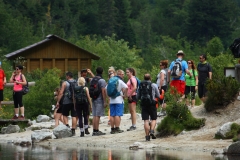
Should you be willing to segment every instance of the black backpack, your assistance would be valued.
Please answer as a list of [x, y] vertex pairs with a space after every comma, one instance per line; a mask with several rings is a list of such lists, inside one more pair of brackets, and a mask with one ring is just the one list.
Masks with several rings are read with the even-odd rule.
[[86, 89], [84, 89], [84, 86], [75, 86], [74, 88], [74, 92], [75, 102], [78, 104], [88, 103], [87, 94], [86, 93]]
[[74, 87], [77, 86], [77, 81], [75, 80], [73, 81], [66, 81], [69, 83], [69, 87], [67, 91], [66, 90], [66, 95], [69, 99], [73, 100], [74, 96]]
[[89, 93], [91, 98], [95, 100], [96, 99], [98, 98], [101, 92], [101, 86], [100, 88], [98, 81], [102, 78], [98, 76], [95, 76], [91, 81], [89, 89]]
[[142, 82], [141, 82], [139, 87], [140, 95], [141, 105], [143, 106], [147, 106], [153, 104], [152, 91], [152, 85], [151, 87], [152, 83], [150, 82], [144, 81]]
[[174, 78], [180, 78], [182, 74], [182, 61], [176, 61], [175, 59], [174, 64], [171, 71], [171, 76]]
[[[29, 91], [28, 81], [26, 79], [26, 85], [22, 85], [22, 94], [24, 95], [28, 93]], [[22, 73], [20, 76], [20, 80], [22, 80]]]

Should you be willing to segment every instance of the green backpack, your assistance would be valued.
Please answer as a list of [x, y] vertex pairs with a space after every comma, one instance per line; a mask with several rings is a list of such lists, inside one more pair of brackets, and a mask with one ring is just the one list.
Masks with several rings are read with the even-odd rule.
[[85, 86], [74, 86], [74, 95], [76, 103], [79, 104], [88, 103], [88, 101], [86, 91]]

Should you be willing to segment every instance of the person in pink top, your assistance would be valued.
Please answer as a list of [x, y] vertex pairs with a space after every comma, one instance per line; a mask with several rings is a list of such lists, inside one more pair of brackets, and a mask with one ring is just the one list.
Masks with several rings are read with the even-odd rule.
[[[12, 74], [11, 78], [10, 79], [10, 83], [14, 83], [13, 92], [14, 108], [15, 115], [14, 116], [12, 119], [25, 119], [24, 114], [24, 107], [22, 101], [23, 92], [22, 91], [23, 85], [25, 85], [27, 84], [25, 76], [22, 74], [23, 66], [21, 65], [17, 65], [19, 66], [16, 66], [15, 70]], [[19, 106], [20, 108], [21, 116], [19, 116]]]
[[127, 128], [127, 131], [131, 131], [136, 129], [136, 108], [137, 100], [136, 96], [137, 82], [135, 75], [135, 70], [132, 68], [127, 68], [126, 70], [126, 74], [128, 78], [129, 79], [127, 83], [128, 89], [127, 94], [128, 98], [128, 102], [129, 110], [131, 115], [132, 125], [128, 130]]
[[0, 109], [1, 107], [1, 101], [3, 101], [3, 94], [4, 86], [6, 83], [6, 76], [4, 71], [1, 66], [1, 61], [0, 63]]

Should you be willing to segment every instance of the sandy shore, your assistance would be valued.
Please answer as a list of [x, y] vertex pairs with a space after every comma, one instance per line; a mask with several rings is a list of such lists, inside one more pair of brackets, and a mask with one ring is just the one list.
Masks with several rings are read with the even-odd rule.
[[[45, 146], [58, 146], [70, 148], [73, 147], [73, 148], [81, 146], [82, 147], [90, 147], [120, 149], [128, 149], [133, 144], [139, 144], [141, 147], [146, 149], [157, 148], [161, 150], [170, 150], [199, 152], [209, 152], [209, 153], [215, 149], [217, 150], [221, 150], [229, 146], [232, 142], [232, 140], [218, 140], [213, 138], [220, 126], [227, 122], [240, 122], [240, 102], [236, 101], [224, 109], [220, 109], [216, 112], [207, 114], [203, 106], [198, 106], [190, 110], [195, 117], [202, 118], [206, 118], [206, 125], [200, 129], [191, 131], [184, 132], [177, 136], [171, 136], [163, 138], [152, 139], [148, 142], [145, 141], [145, 133], [143, 127], [143, 122], [141, 118], [140, 114], [138, 114], [137, 119], [137, 129], [133, 131], [125, 131], [131, 126], [130, 114], [123, 115], [120, 127], [125, 132], [117, 134], [110, 134], [110, 127], [107, 123], [108, 121], [108, 117], [101, 117], [100, 131], [107, 133], [103, 136], [99, 136], [85, 135], [85, 137], [80, 137], [80, 132], [79, 127], [76, 131], [76, 136], [62, 139], [53, 139], [41, 142], [38, 144]], [[25, 132], [1, 135], [0, 136], [0, 142], [9, 142], [24, 139], [31, 140], [31, 135], [32, 131], [25, 131]], [[163, 118], [158, 118], [157, 122], [160, 123]], [[92, 133], [92, 127], [88, 130]]]

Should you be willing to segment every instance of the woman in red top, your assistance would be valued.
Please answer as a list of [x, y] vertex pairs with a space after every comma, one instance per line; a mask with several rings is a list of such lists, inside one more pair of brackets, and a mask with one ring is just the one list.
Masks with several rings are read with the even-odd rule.
[[128, 78], [129, 79], [127, 83], [128, 89], [127, 93], [128, 97], [128, 103], [129, 109], [131, 116], [132, 122], [132, 126], [128, 129], [127, 130], [127, 131], [131, 131], [136, 129], [136, 107], [137, 101], [136, 97], [137, 81], [135, 75], [135, 70], [132, 68], [127, 68], [126, 70], [126, 74]]
[[[10, 83], [14, 83], [13, 92], [14, 108], [15, 115], [14, 116], [12, 119], [25, 119], [24, 114], [24, 107], [22, 103], [22, 98], [23, 94], [22, 89], [24, 84], [25, 85], [27, 84], [25, 76], [21, 73], [23, 69], [23, 66], [19, 65], [17, 65], [15, 70], [12, 74], [11, 78], [10, 79]], [[19, 116], [19, 106], [20, 108], [21, 116]]]

